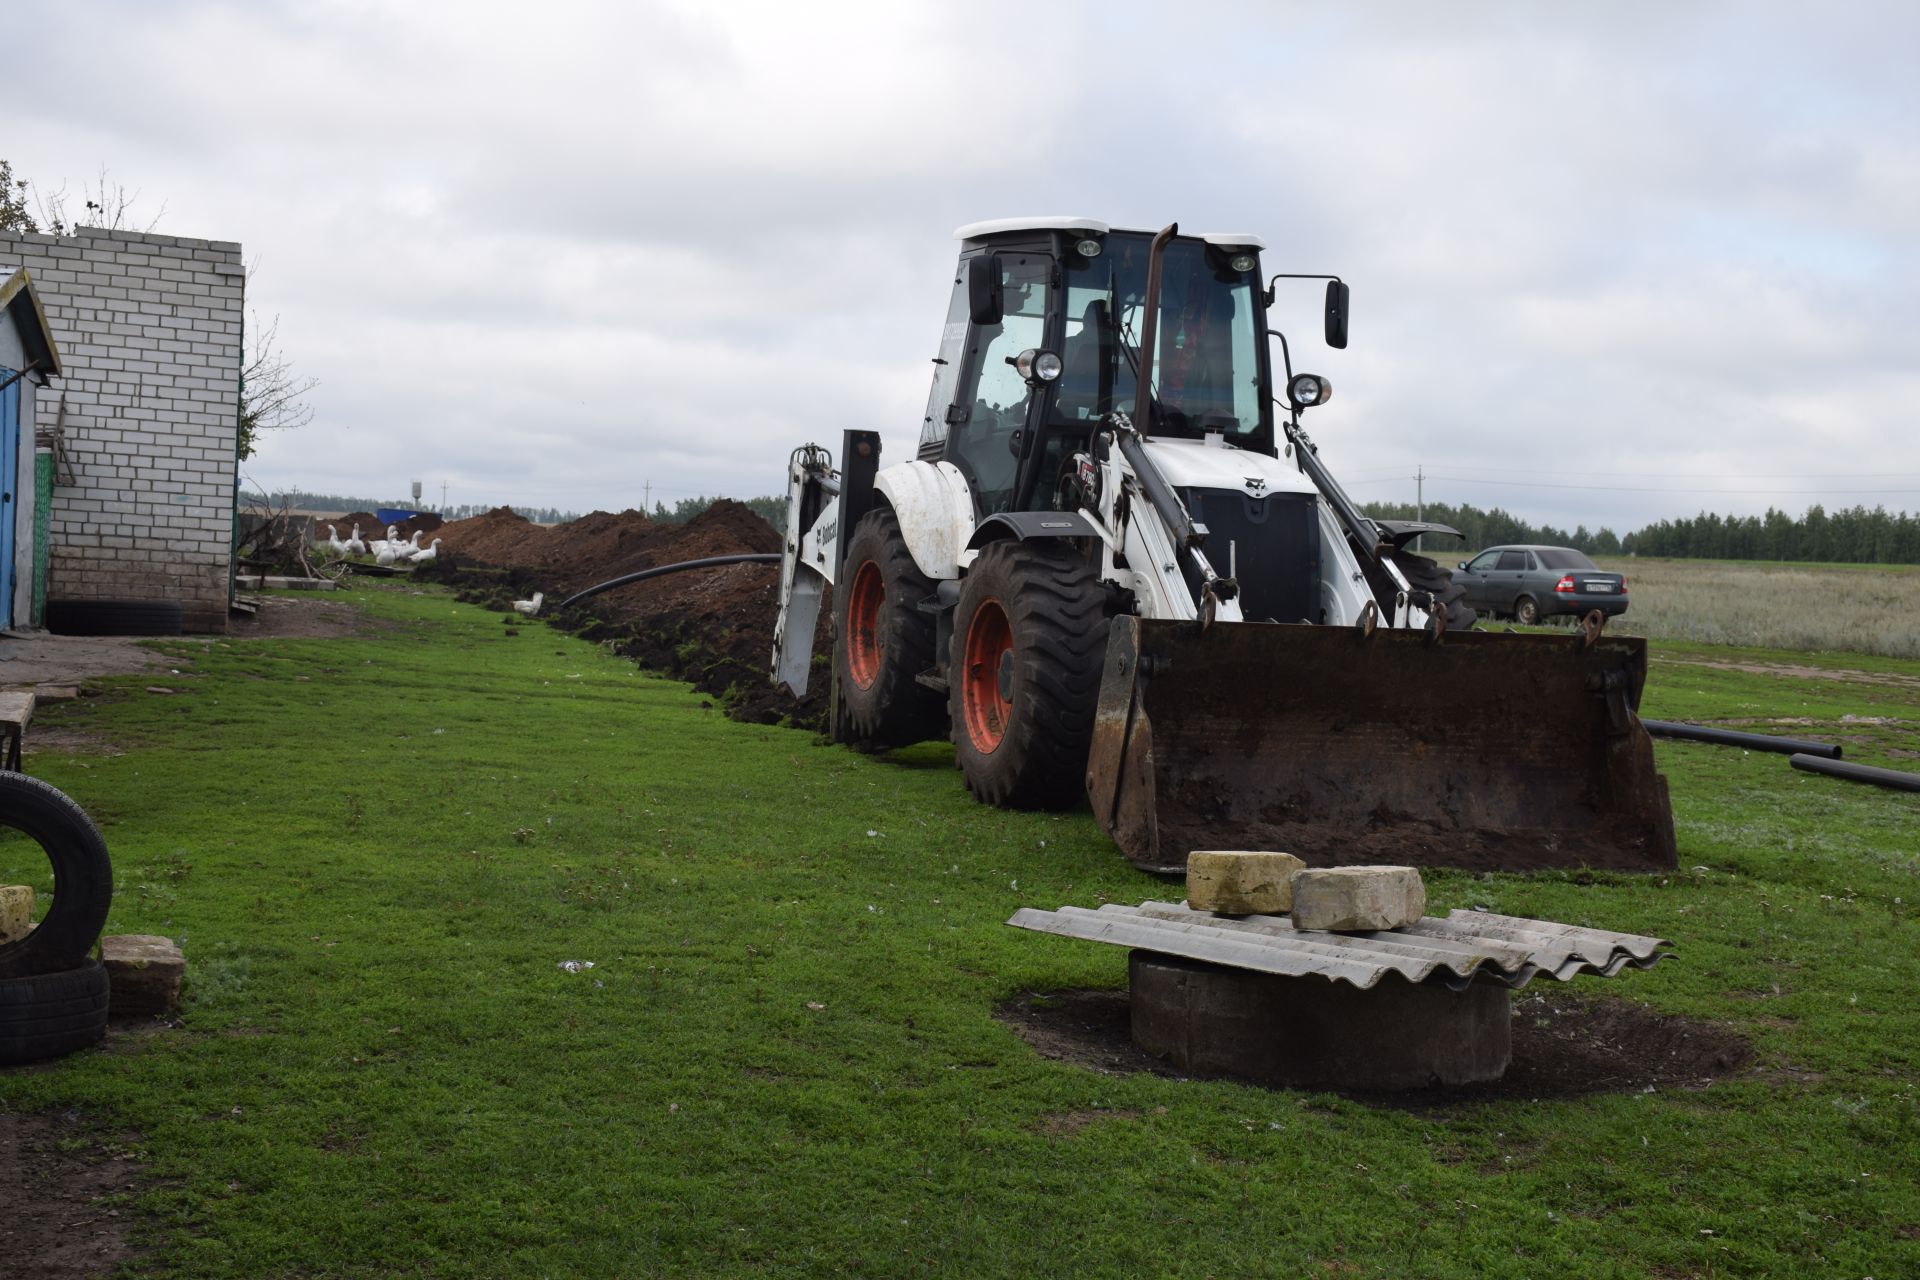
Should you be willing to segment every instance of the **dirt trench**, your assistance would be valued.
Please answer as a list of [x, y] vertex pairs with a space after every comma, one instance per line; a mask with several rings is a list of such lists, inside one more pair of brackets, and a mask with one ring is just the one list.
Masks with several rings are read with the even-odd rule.
[[[804, 700], [771, 685], [769, 674], [774, 622], [778, 611], [778, 565], [744, 564], [689, 571], [614, 589], [565, 611], [553, 612], [565, 597], [590, 585], [642, 570], [705, 557], [779, 551], [782, 536], [746, 505], [724, 498], [685, 524], [656, 521], [637, 511], [593, 513], [551, 528], [534, 524], [504, 507], [439, 527], [433, 535], [443, 540], [438, 560], [415, 571], [418, 578], [453, 585], [462, 600], [511, 613], [511, 602], [542, 593], [545, 623], [609, 647], [650, 669], [690, 683], [716, 700], [736, 720], [825, 728], [828, 685], [824, 668]], [[829, 653], [824, 610], [815, 653]]]

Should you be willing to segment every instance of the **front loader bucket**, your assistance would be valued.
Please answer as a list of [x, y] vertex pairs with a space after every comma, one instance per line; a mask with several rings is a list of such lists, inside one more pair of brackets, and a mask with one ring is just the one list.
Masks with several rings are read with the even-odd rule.
[[1113, 621], [1091, 748], [1087, 785], [1096, 817], [1132, 863], [1152, 871], [1179, 875], [1193, 849], [1260, 849], [1292, 852], [1310, 865], [1393, 864], [1512, 871], [1584, 867], [1648, 872], [1675, 868], [1677, 855], [1665, 779], [1654, 770], [1651, 739], [1635, 714], [1647, 665], [1645, 640], [1574, 633], [1570, 636], [1455, 631], [1436, 640], [1424, 631], [1297, 625], [1153, 621], [1124, 616]]

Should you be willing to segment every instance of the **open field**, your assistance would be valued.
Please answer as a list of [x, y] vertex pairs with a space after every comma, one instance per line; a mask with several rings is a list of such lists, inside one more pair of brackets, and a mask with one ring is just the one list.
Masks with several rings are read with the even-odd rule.
[[[1177, 896], [1177, 888], [1130, 870], [1084, 814], [1011, 814], [972, 805], [943, 746], [868, 759], [795, 731], [750, 725], [590, 644], [408, 588], [371, 586], [348, 595], [385, 625], [365, 635], [164, 645], [180, 672], [95, 681], [103, 695], [47, 708], [29, 736], [29, 769], [73, 794], [101, 820], [117, 863], [112, 931], [171, 934], [189, 954], [189, 997], [179, 1027], [117, 1031], [104, 1051], [0, 1075], [0, 1113], [78, 1110], [88, 1142], [144, 1166], [130, 1204], [142, 1274], [189, 1276], [878, 1275], [1887, 1276], [1920, 1274], [1920, 875], [1920, 799], [1795, 773], [1778, 757], [1663, 741], [1657, 749], [1673, 790], [1683, 869], [1670, 877], [1429, 875], [1430, 911], [1474, 905], [1674, 938], [1679, 955], [1654, 969], [1563, 989], [1708, 1023], [1750, 1041], [1755, 1059], [1727, 1078], [1554, 1097], [1396, 1104], [1145, 1074], [1106, 1074], [1041, 1056], [994, 1015], [1025, 993], [1123, 986], [1125, 952], [1005, 929], [1015, 908]], [[1914, 769], [1920, 744], [1920, 662], [1675, 643], [1658, 645], [1644, 712], [1846, 739], [1849, 759]], [[18, 875], [18, 850], [0, 846], [0, 881]]]
[[[1619, 557], [1601, 557], [1596, 565], [1628, 576], [1630, 605], [1626, 613], [1608, 624], [1611, 630], [1659, 639], [1779, 649], [1845, 651], [1901, 658], [1920, 658], [1920, 567], [1904, 565], [1860, 565]], [[1453, 551], [1428, 551], [1449, 568], [1471, 556]]]
[[1910, 566], [1790, 565], [1748, 562], [1650, 559], [1634, 557], [1605, 559], [1601, 566], [1628, 575], [1631, 604], [1627, 613], [1610, 625], [1623, 632], [1658, 638], [1781, 649], [1850, 651], [1900, 658], [1920, 658], [1920, 574]]

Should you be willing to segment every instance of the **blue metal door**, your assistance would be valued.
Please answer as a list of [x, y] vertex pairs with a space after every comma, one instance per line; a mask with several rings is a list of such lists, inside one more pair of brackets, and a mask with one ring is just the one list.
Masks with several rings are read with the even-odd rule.
[[[16, 576], [15, 559], [16, 521], [21, 505], [18, 499], [18, 463], [21, 427], [20, 418], [21, 383], [17, 380], [0, 393], [0, 626], [10, 627], [14, 624], [13, 605]], [[13, 372], [0, 367], [0, 381]]]

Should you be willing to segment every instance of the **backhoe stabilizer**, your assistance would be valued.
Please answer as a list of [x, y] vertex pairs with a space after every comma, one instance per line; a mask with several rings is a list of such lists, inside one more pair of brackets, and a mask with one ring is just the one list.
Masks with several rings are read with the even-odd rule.
[[1651, 872], [1675, 868], [1677, 855], [1665, 780], [1654, 768], [1651, 739], [1634, 713], [1646, 673], [1646, 642], [1635, 637], [1449, 632], [1437, 639], [1421, 630], [1148, 620], [1126, 615], [1112, 624], [1090, 753], [1088, 788], [1096, 818], [1132, 863], [1151, 871], [1180, 875], [1193, 849], [1265, 849], [1291, 852], [1314, 866], [1384, 863], [1508, 871], [1580, 868]]

